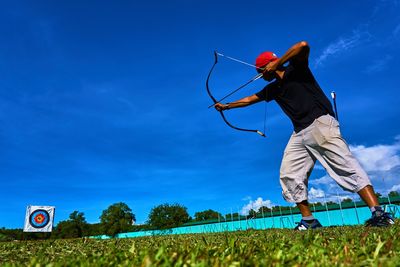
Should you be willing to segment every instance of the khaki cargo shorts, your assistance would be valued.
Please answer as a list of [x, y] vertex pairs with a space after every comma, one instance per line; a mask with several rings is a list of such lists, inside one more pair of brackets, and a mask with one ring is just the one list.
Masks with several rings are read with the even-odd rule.
[[332, 178], [345, 190], [353, 192], [357, 192], [366, 186], [371, 184], [369, 177], [351, 153], [347, 144], [340, 134], [339, 125], [336, 119], [329, 115], [323, 115], [315, 120], [312, 124], [298, 133], [293, 133], [285, 149], [280, 171], [280, 182], [283, 190], [282, 193], [284, 198], [289, 202], [298, 203], [308, 199], [308, 178], [317, 159]]

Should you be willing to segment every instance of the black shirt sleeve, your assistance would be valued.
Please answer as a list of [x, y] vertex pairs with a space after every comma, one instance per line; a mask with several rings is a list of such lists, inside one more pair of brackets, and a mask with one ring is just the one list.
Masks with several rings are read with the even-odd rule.
[[291, 60], [289, 63], [289, 65], [291, 65], [295, 67], [296, 68], [308, 68], [308, 62], [309, 64], [308, 59], [306, 60], [301, 60], [303, 61], [295, 60]]
[[262, 90], [255, 94], [259, 97], [259, 98], [264, 100], [265, 101], [269, 102], [275, 99], [278, 92], [278, 88], [276, 82], [272, 82], [264, 87]]

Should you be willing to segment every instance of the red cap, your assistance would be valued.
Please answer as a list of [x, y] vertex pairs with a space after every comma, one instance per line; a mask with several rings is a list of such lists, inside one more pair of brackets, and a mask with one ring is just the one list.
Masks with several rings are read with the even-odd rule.
[[263, 52], [257, 57], [255, 65], [258, 69], [259, 72], [259, 69], [264, 67], [269, 63], [274, 61], [278, 59], [278, 58], [275, 53], [271, 52]]

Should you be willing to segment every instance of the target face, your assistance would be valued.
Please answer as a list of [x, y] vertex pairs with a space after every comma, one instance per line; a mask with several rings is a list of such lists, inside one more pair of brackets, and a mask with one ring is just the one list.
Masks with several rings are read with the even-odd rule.
[[43, 228], [47, 226], [50, 221], [50, 217], [49, 213], [45, 210], [41, 209], [38, 209], [31, 213], [31, 214], [29, 218], [29, 222], [32, 227], [37, 228]]

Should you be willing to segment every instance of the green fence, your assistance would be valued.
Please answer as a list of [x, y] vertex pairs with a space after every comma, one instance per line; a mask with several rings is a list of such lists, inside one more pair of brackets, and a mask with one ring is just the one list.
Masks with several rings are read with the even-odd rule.
[[[301, 214], [297, 208], [287, 207], [282, 210], [282, 206], [280, 211], [265, 212], [256, 216], [251, 218], [247, 216], [241, 216], [231, 219], [231, 218], [219, 220], [211, 220], [199, 222], [190, 222], [178, 227], [165, 230], [156, 230], [142, 231], [126, 233], [122, 233], [117, 236], [119, 238], [128, 238], [159, 235], [174, 234], [207, 233], [212, 233], [228, 231], [236, 231], [252, 229], [290, 228], [295, 227], [296, 223], [301, 220]], [[313, 211], [313, 215], [320, 221], [322, 225], [327, 227], [334, 226], [355, 225], [362, 224], [372, 215], [365, 203], [361, 202], [348, 202], [339, 204], [316, 206], [310, 205]], [[400, 197], [394, 198], [381, 198], [380, 202], [386, 211], [392, 213], [395, 218], [400, 218]], [[94, 238], [106, 239], [110, 237], [102, 235]]]

